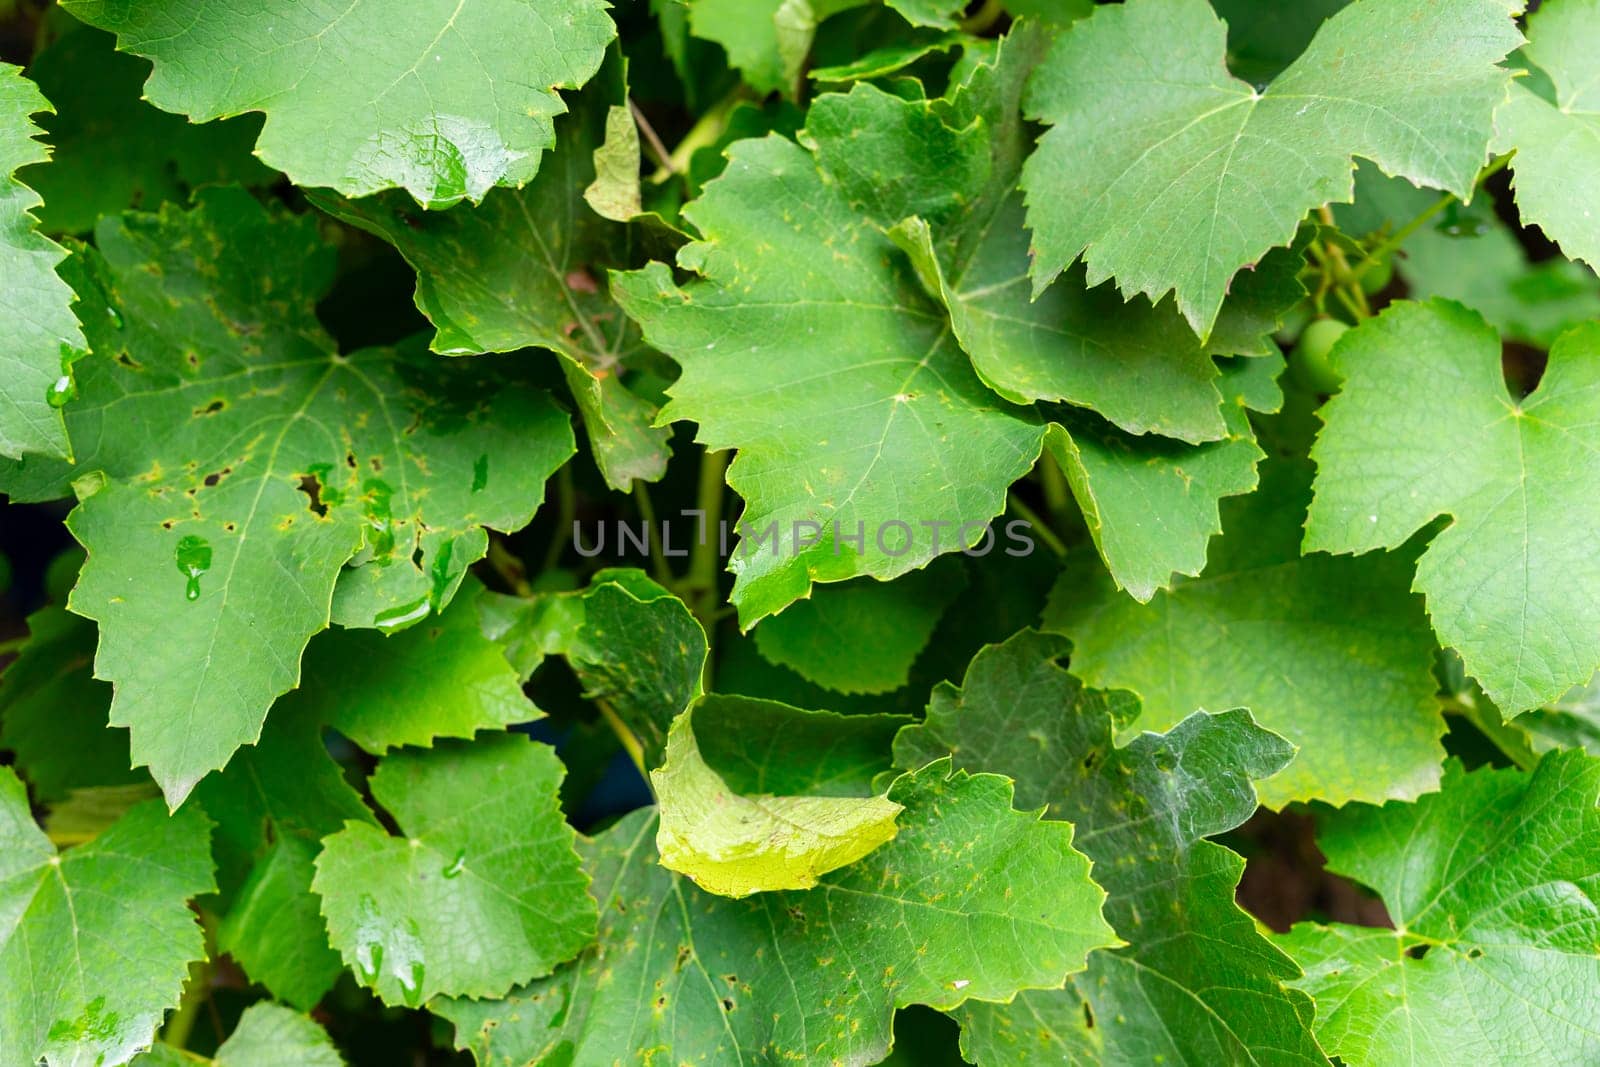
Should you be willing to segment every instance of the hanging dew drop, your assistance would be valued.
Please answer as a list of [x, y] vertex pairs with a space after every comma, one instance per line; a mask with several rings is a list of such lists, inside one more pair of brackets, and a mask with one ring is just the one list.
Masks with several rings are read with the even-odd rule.
[[71, 375], [63, 374], [54, 381], [46, 390], [46, 400], [50, 407], [58, 409], [63, 407], [77, 396], [77, 391]]
[[212, 561], [212, 548], [205, 539], [190, 535], [182, 538], [178, 543], [175, 554], [175, 560], [178, 571], [187, 578], [185, 594], [187, 600], [191, 602], [198, 600], [200, 595], [200, 577], [210, 569]]
[[414, 962], [409, 969], [409, 975], [398, 976], [403, 1000], [408, 1007], [415, 1007], [420, 1002], [422, 985], [425, 975], [424, 965], [420, 962]]

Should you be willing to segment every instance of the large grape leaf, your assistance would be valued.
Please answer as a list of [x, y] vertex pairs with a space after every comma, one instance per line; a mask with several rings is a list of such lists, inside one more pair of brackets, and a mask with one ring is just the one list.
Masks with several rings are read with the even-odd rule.
[[1459, 651], [1468, 671], [1507, 715], [1539, 705], [1588, 680], [1600, 662], [1600, 563], [1587, 532], [1600, 522], [1600, 429], [1600, 326], [1583, 325], [1556, 341], [1538, 389], [1522, 400], [1509, 394], [1502, 372], [1500, 340], [1475, 312], [1447, 301], [1396, 304], [1340, 341], [1331, 357], [1346, 383], [1322, 413], [1326, 423], [1311, 453], [1319, 468], [1306, 536], [1307, 548], [1360, 553], [1400, 543], [1444, 514], [1454, 521], [1430, 541], [1414, 577], [1442, 643]]
[[1291, 239], [1307, 210], [1352, 197], [1352, 156], [1370, 158], [1387, 172], [1469, 198], [1489, 145], [1494, 108], [1505, 98], [1510, 74], [1497, 65], [1522, 39], [1510, 17], [1522, 6], [1515, 0], [1362, 0], [1329, 17], [1298, 59], [1261, 92], [1226, 73], [1226, 28], [1204, 0], [1137, 0], [1104, 7], [1062, 37], [1030, 84], [1027, 113], [1051, 125], [1022, 174], [1034, 240], [1033, 287], [1039, 292], [1082, 254], [1091, 285], [1114, 276], [1121, 291], [1159, 299], [1169, 292], [1197, 334], [1209, 335], [1235, 273]]
[[[68, 425], [79, 439], [80, 502], [67, 525], [90, 552], [69, 606], [101, 623], [96, 673], [116, 685], [111, 723], [130, 727], [133, 762], [148, 766], [173, 805], [240, 744], [254, 741], [271, 700], [297, 683], [300, 651], [330, 619], [335, 582], [350, 589], [340, 621], [396, 628], [442, 607], [487, 543], [483, 525], [509, 531], [526, 523], [541, 500], [544, 480], [573, 452], [570, 426], [542, 390], [523, 383], [507, 358], [450, 365], [411, 348], [339, 354], [314, 319], [313, 304], [329, 282], [332, 254], [316, 239], [314, 220], [271, 213], [239, 189], [203, 190], [194, 209], [104, 219], [80, 269], [95, 355], [77, 365], [80, 395], [68, 408]], [[21, 499], [59, 494], [68, 472], [64, 465], [31, 462], [0, 478]]]
[[148, 1046], [166, 1010], [176, 1006], [190, 962], [203, 954], [203, 934], [187, 901], [215, 888], [209, 851], [209, 826], [203, 814], [189, 808], [169, 816], [157, 800], [138, 805], [93, 840], [61, 855], [33, 821], [24, 788], [11, 769], [0, 767], [0, 990], [0, 1065], [7, 1067], [91, 1063], [114, 1067]]
[[358, 197], [389, 187], [403, 187], [422, 204], [440, 207], [483, 196], [496, 185], [521, 186], [537, 173], [541, 153], [554, 142], [553, 117], [564, 109], [555, 89], [580, 87], [594, 74], [615, 31], [602, 0], [413, 0], [399, 19], [390, 5], [373, 0], [337, 4], [272, 0], [241, 7], [198, 0], [68, 0], [62, 6], [84, 21], [117, 34], [119, 49], [144, 56], [156, 65], [143, 93], [150, 103], [200, 122], [250, 111], [266, 112], [256, 154], [303, 186], [327, 186]]
[[311, 197], [318, 206], [391, 242], [417, 271], [416, 304], [435, 326], [432, 349], [450, 356], [540, 347], [555, 352], [577, 403], [594, 457], [611, 488], [627, 491], [635, 478], [654, 482], [666, 468], [668, 429], [651, 426], [657, 408], [622, 384], [625, 373], [645, 355], [638, 328], [609, 298], [607, 271], [640, 265], [647, 235], [641, 226], [619, 226], [595, 214], [582, 199], [596, 176], [595, 151], [604, 143], [609, 105], [626, 93], [609, 67], [593, 80], [570, 114], [557, 123], [558, 147], [525, 189], [492, 191], [480, 205], [436, 213], [419, 213], [404, 194], [392, 193], [357, 201], [318, 193]]
[[473, 1050], [481, 1067], [518, 1067], [556, 1056], [576, 1067], [627, 1061], [656, 1050], [678, 1062], [876, 1062], [888, 1051], [893, 1008], [915, 1003], [949, 1009], [969, 999], [1006, 1000], [1021, 988], [1058, 986], [1083, 964], [1089, 950], [1117, 943], [1099, 913], [1104, 894], [1088, 879], [1088, 863], [1071, 847], [1072, 827], [1011, 810], [1011, 783], [996, 775], [968, 775], [941, 761], [896, 780], [888, 799], [905, 806], [896, 839], [854, 865], [827, 874], [814, 889], [733, 900], [711, 896], [657, 865], [650, 845], [656, 821], [649, 811], [635, 812], [583, 847], [602, 908], [598, 948], [549, 978], [498, 1002], [448, 1001], [431, 1006], [457, 1026], [456, 1044]]
[[1600, 889], [1600, 762], [1577, 750], [1548, 754], [1531, 773], [1512, 769], [1466, 772], [1454, 761], [1447, 765], [1440, 791], [1410, 804], [1360, 805], [1322, 815], [1317, 839], [1331, 869], [1378, 890], [1395, 929], [1301, 923], [1277, 941], [1307, 972], [1298, 984], [1317, 999], [1316, 1032], [1325, 1049], [1350, 1065], [1464, 1062], [1492, 1065], [1595, 1062], [1600, 1053], [1600, 922], [1593, 902]]
[[1524, 83], [1514, 85], [1510, 98], [1495, 114], [1495, 151], [1515, 151], [1513, 186], [1523, 222], [1537, 225], [1571, 257], [1600, 269], [1600, 225], [1591, 208], [1600, 194], [1600, 86], [1594, 77], [1594, 56], [1600, 49], [1600, 3], [1595, 0], [1562, 0], [1541, 5], [1528, 19], [1528, 44], [1521, 54], [1545, 74], [1554, 97], [1549, 99]]
[[63, 801], [74, 789], [131, 784], [148, 780], [146, 774], [131, 767], [126, 732], [106, 727], [111, 687], [91, 677], [97, 634], [93, 622], [49, 606], [28, 617], [29, 640], [0, 675], [0, 747], [11, 751], [39, 801]]
[[439, 995], [498, 998], [520, 983], [545, 975], [593, 941], [596, 905], [587, 892], [590, 880], [574, 848], [575, 834], [562, 815], [557, 792], [565, 769], [549, 747], [515, 734], [490, 734], [468, 743], [446, 742], [429, 751], [403, 750], [385, 758], [370, 780], [371, 790], [406, 836], [394, 837], [367, 822], [352, 822], [324, 840], [313, 888], [322, 898], [330, 939], [359, 979], [387, 1003], [414, 1006]]
[[[687, 211], [709, 238], [679, 255], [705, 279], [678, 289], [660, 268], [621, 278], [617, 291], [651, 338], [685, 367], [665, 416], [694, 418], [710, 447], [738, 446], [729, 481], [747, 497], [742, 540], [733, 560], [736, 602], [746, 625], [804, 595], [813, 581], [837, 581], [859, 574], [888, 579], [938, 553], [976, 543], [1005, 486], [1036, 452], [1042, 428], [1035, 413], [1003, 404], [973, 385], [972, 368], [1006, 399], [1061, 400], [1092, 408], [1121, 429], [1218, 444], [1200, 451], [1134, 440], [1063, 412], [1056, 420], [1086, 435], [1074, 487], [1084, 509], [1141, 495], [1139, 511], [1099, 508], [1101, 552], [1121, 584], [1145, 599], [1176, 572], [1199, 571], [1219, 497], [1251, 488], [1258, 455], [1231, 384], [1223, 401], [1211, 356], [1172, 310], [1086, 292], [1079, 277], [1062, 279], [1035, 305], [1024, 287], [1026, 238], [1013, 189], [1028, 135], [1015, 116], [1016, 98], [1045, 38], [1024, 28], [1006, 38], [994, 59], [977, 61], [948, 101], [905, 101], [864, 84], [814, 103], [803, 139], [813, 154], [770, 139], [734, 149], [738, 163]], [[1299, 293], [1292, 250], [1254, 274], [1224, 315], [1217, 339], [1242, 352], [1273, 352], [1266, 334]], [[957, 440], [972, 442], [959, 463], [927, 464]], [[883, 246], [884, 231], [905, 251], [905, 260]], [[971, 368], [962, 364], [951, 333], [971, 354]], [[796, 281], [790, 260], [815, 266]], [[861, 523], [865, 543], [849, 544]]]
[[935, 690], [925, 723], [903, 729], [895, 741], [896, 763], [911, 767], [948, 753], [962, 769], [1006, 774], [1015, 780], [1019, 804], [1045, 806], [1047, 817], [1073, 821], [1079, 845], [1094, 862], [1094, 879], [1109, 892], [1105, 914], [1127, 946], [1091, 952], [1088, 969], [1060, 991], [1025, 991], [1011, 1004], [970, 1003], [959, 1009], [965, 1054], [979, 1065], [1044, 1063], [1246, 1063], [1270, 1048], [1277, 1063], [1325, 1063], [1309, 1030], [1311, 1003], [1282, 985], [1299, 971], [1261, 935], [1233, 898], [1244, 864], [1239, 856], [1205, 838], [1241, 825], [1257, 808], [1252, 780], [1278, 772], [1295, 754], [1291, 745], [1257, 726], [1244, 711], [1190, 715], [1164, 734], [1141, 733], [1124, 748], [1114, 747], [1114, 734], [1139, 713], [1131, 694], [1088, 690], [1056, 663], [1069, 647], [1061, 637], [1024, 631], [1001, 645], [988, 647], [973, 660], [959, 689], [947, 684]]
[[182, 202], [196, 186], [211, 183], [265, 184], [279, 177], [250, 154], [261, 126], [257, 116], [198, 125], [149, 105], [140, 95], [150, 64], [115, 50], [112, 36], [69, 21], [64, 34], [35, 56], [28, 73], [55, 106], [55, 115], [40, 119], [54, 149], [49, 163], [30, 168], [23, 176], [45, 201], [36, 213], [44, 230], [87, 234], [99, 216], [134, 208], [153, 210], [164, 201]]
[[1050, 41], [1046, 34], [1028, 25], [1004, 38], [993, 61], [977, 63], [947, 98], [906, 100], [866, 84], [818, 98], [807, 117], [806, 136], [824, 170], [837, 179], [851, 202], [890, 233], [908, 252], [924, 285], [948, 311], [952, 328], [980, 377], [1004, 398], [1020, 404], [1049, 399], [1089, 407], [1132, 434], [1155, 432], [1197, 443], [1224, 435], [1214, 363], [1178, 315], [1142, 300], [1126, 302], [1109, 286], [1086, 290], [1080, 273], [1064, 278], [1033, 302], [1027, 289], [1028, 239], [1016, 184], [1031, 137], [1017, 110], [1025, 81]]
[[85, 341], [71, 309], [72, 291], [54, 270], [67, 254], [61, 247], [36, 233], [33, 212], [41, 203], [39, 195], [14, 177], [21, 167], [47, 160], [50, 151], [35, 138], [40, 132], [30, 116], [53, 110], [34, 84], [23, 77], [19, 68], [0, 62], [0, 319], [7, 323], [0, 344], [0, 455], [15, 458], [29, 452], [68, 458], [71, 452], [59, 407], [71, 393], [71, 361], [81, 354]]
[[1073, 670], [1093, 686], [1133, 689], [1143, 700], [1142, 728], [1168, 730], [1197, 709], [1249, 708], [1257, 722], [1299, 746], [1297, 759], [1261, 785], [1262, 801], [1273, 806], [1315, 797], [1339, 804], [1351, 799], [1411, 798], [1437, 785], [1444, 723], [1434, 698], [1433, 641], [1419, 598], [1407, 592], [1413, 555], [1396, 552], [1353, 559], [1299, 554], [1300, 524], [1309, 494], [1310, 473], [1304, 460], [1281, 459], [1264, 464], [1260, 490], [1224, 504], [1223, 536], [1213, 545], [1205, 572], [1140, 605], [1117, 593], [1101, 578], [1069, 565], [1046, 612], [1046, 626], [1074, 640]]
[[684, 211], [705, 238], [679, 252], [678, 263], [701, 277], [680, 288], [664, 263], [613, 278], [613, 291], [653, 342], [684, 368], [662, 417], [699, 422], [698, 440], [711, 450], [738, 448], [727, 480], [745, 499], [741, 538], [729, 566], [737, 575], [732, 597], [746, 626], [804, 596], [813, 580], [838, 581], [863, 573], [887, 580], [925, 563], [936, 555], [925, 522], [946, 522], [945, 551], [978, 541], [981, 525], [1001, 511], [1007, 486], [1029, 468], [1038, 454], [1042, 430], [1035, 415], [1000, 401], [976, 378], [940, 310], [925, 296], [891, 240], [864, 218], [804, 149], [774, 136], [733, 145], [727, 171]]
[[[769, 701], [740, 697], [708, 696], [676, 718], [669, 732], [664, 763], [650, 774], [660, 813], [656, 842], [662, 866], [685, 875], [706, 891], [729, 897], [744, 897], [760, 891], [810, 889], [823, 874], [855, 862], [894, 837], [901, 806], [865, 789], [839, 788], [862, 762], [860, 749], [876, 741], [884, 753], [889, 736], [884, 729], [886, 716], [842, 716], [829, 712], [806, 711]], [[768, 781], [764, 772], [742, 789], [729, 781], [707, 759], [697, 738], [706, 730], [710, 737], [732, 732], [750, 741], [738, 760], [748, 769], [757, 751], [783, 750], [788, 782]], [[826, 780], [831, 788], [818, 793], [816, 779]]]
[[193, 1067], [197, 1062], [215, 1067], [342, 1067], [345, 1062], [322, 1027], [309, 1018], [285, 1007], [268, 1002], [258, 1002], [245, 1009], [233, 1031], [211, 1059], [202, 1059], [192, 1052], [160, 1043], [136, 1060], [135, 1067]]

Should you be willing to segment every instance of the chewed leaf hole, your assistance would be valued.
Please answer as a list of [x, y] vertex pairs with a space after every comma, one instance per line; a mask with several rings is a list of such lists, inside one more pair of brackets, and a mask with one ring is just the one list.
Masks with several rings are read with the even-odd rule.
[[1405, 953], [1409, 958], [1417, 960], [1423, 959], [1427, 954], [1432, 946], [1425, 944], [1418, 944], [1408, 948]]
[[315, 474], [306, 474], [301, 477], [298, 487], [299, 491], [307, 496], [309, 509], [319, 517], [326, 516], [329, 507], [322, 499], [322, 484]]

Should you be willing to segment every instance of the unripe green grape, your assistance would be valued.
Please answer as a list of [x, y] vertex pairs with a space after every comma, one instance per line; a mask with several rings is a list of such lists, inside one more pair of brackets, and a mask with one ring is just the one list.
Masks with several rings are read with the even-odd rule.
[[1317, 393], [1331, 393], [1337, 391], [1342, 381], [1329, 360], [1329, 353], [1336, 342], [1350, 328], [1346, 323], [1330, 318], [1321, 318], [1310, 323], [1301, 334], [1291, 358], [1291, 367], [1296, 379], [1304, 388]]
[[1392, 258], [1384, 258], [1364, 270], [1359, 279], [1363, 292], [1368, 295], [1376, 294], [1386, 288], [1392, 279], [1394, 271]]

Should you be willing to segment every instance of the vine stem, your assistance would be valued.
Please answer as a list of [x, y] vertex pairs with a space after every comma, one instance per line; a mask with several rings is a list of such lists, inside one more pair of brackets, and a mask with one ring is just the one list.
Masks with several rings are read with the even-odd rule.
[[557, 508], [556, 525], [542, 563], [541, 573], [551, 571], [557, 566], [569, 536], [576, 512], [576, 498], [570, 461], [558, 470], [556, 478], [557, 494]]
[[1069, 520], [1071, 506], [1069, 498], [1070, 490], [1064, 473], [1052, 452], [1046, 448], [1041, 456], [1040, 467], [1040, 479], [1047, 510], [1052, 520], [1058, 525], [1065, 526]]
[[[1395, 250], [1414, 233], [1458, 198], [1452, 193], [1446, 193], [1383, 241], [1367, 252], [1365, 260], [1352, 269], [1351, 278], [1358, 281], [1362, 275]], [[1513, 156], [1509, 153], [1496, 159], [1481, 172], [1475, 184], [1479, 184], [1506, 167]]]
[[726, 451], [707, 451], [702, 454], [698, 483], [696, 508], [702, 513], [700, 534], [693, 547], [683, 590], [687, 595], [691, 611], [700, 622], [706, 634], [707, 650], [704, 671], [704, 682], [709, 687], [718, 612], [718, 578], [720, 558], [722, 510], [725, 493], [724, 477], [730, 454]]
[[30, 636], [25, 634], [20, 636], [5, 640], [0, 642], [0, 656], [4, 656], [12, 653], [20, 652], [30, 639]]
[[1019, 517], [1028, 522], [1032, 530], [1053, 554], [1062, 559], [1067, 555], [1066, 546], [1044, 520], [1014, 493], [1008, 495], [1008, 505]]
[[1001, 0], [985, 0], [982, 6], [972, 15], [961, 20], [958, 27], [961, 32], [973, 35], [980, 35], [994, 25], [1005, 12]]
[[[603, 719], [619, 741], [647, 785], [651, 783], [644, 755], [642, 744], [634, 733], [626, 724], [607, 700], [597, 698], [594, 702]], [[654, 791], [651, 785], [652, 796]]]
[[701, 148], [712, 145], [723, 133], [733, 109], [745, 98], [745, 89], [741, 83], [703, 114], [665, 158], [648, 180], [653, 184], [662, 184], [676, 174], [687, 174], [693, 154]]
[[659, 584], [670, 587], [674, 581], [672, 573], [663, 555], [661, 546], [662, 532], [658, 525], [654, 508], [647, 488], [643, 480], [635, 479], [634, 484], [634, 494], [638, 510], [646, 528], [646, 541], [650, 557], [652, 576]]
[[[1370, 318], [1372, 314], [1364, 292], [1354, 280], [1354, 275], [1343, 249], [1334, 242], [1328, 241], [1323, 244], [1327, 254], [1333, 265], [1335, 278], [1338, 283], [1335, 293], [1358, 320]], [[1318, 214], [1323, 223], [1332, 230], [1337, 228], [1331, 209], [1327, 204], [1319, 208]]]
[[676, 164], [668, 150], [652, 125], [633, 99], [629, 97], [627, 104], [636, 125], [644, 136], [646, 144], [657, 163], [659, 168], [663, 168], [671, 174], [681, 173], [683, 168]]

